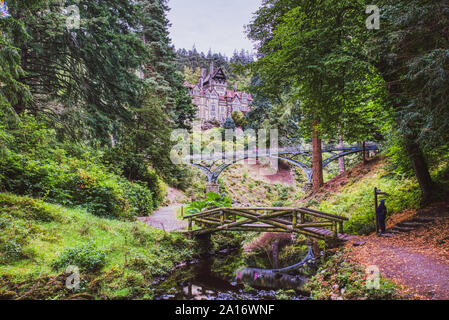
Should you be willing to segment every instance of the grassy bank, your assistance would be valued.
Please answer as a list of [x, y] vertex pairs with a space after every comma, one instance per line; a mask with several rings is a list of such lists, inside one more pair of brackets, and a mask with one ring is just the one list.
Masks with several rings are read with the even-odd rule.
[[[192, 257], [195, 251], [194, 244], [178, 234], [169, 234], [151, 228], [139, 222], [125, 222], [97, 217], [82, 209], [71, 209], [28, 198], [1, 193], [0, 198], [0, 298], [31, 298], [46, 299], [78, 297], [110, 299], [119, 298], [153, 298], [149, 284], [154, 277], [169, 272], [178, 263]], [[76, 291], [68, 290], [65, 285], [65, 271], [68, 265], [76, 265], [80, 267], [81, 283], [80, 289]]]
[[306, 205], [316, 208], [321, 211], [327, 212], [347, 217], [349, 221], [345, 223], [345, 229], [347, 233], [358, 234], [367, 234], [375, 231], [374, 202], [374, 188], [377, 188], [389, 194], [386, 196], [382, 196], [381, 199], [386, 199], [386, 204], [388, 208], [389, 217], [390, 216], [405, 209], [418, 208], [420, 203], [421, 195], [419, 186], [414, 177], [408, 177], [401, 175], [393, 174], [388, 171], [388, 163], [380, 158], [376, 158], [369, 164], [365, 166], [360, 164], [351, 170], [329, 182], [323, 191], [307, 199]]
[[367, 284], [367, 275], [362, 267], [357, 264], [347, 262], [345, 256], [343, 249], [335, 253], [331, 253], [323, 257], [319, 268], [315, 275], [309, 280], [304, 289], [313, 300], [394, 300], [408, 298], [401, 295], [398, 285], [388, 280], [380, 277], [378, 288], [370, 288]]

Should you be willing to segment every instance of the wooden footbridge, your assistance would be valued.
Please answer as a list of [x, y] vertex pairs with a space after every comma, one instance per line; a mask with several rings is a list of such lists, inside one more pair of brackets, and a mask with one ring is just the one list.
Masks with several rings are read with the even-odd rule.
[[219, 208], [209, 209], [196, 214], [188, 215], [183, 218], [189, 221], [188, 233], [192, 236], [207, 234], [228, 230], [233, 231], [274, 232], [291, 233], [298, 233], [319, 240], [343, 242], [350, 240], [352, 236], [344, 233], [343, 222], [348, 220], [347, 218], [314, 210], [306, 208], [285, 207], [277, 208], [253, 207], [255, 208]]

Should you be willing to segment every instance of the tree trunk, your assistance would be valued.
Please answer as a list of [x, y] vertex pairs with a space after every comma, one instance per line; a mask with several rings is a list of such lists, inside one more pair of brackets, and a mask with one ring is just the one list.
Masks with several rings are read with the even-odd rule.
[[[341, 174], [345, 172], [345, 159], [346, 158], [342, 157], [340, 158], [339, 159], [339, 173]], [[340, 148], [344, 148], [344, 141], [342, 137], [341, 137], [339, 141], [339, 143], [338, 147]], [[345, 151], [341, 151], [342, 154]]]
[[324, 183], [323, 177], [322, 156], [322, 142], [320, 138], [320, 134], [318, 126], [320, 122], [318, 119], [313, 125], [313, 135], [312, 142], [313, 146], [312, 157], [313, 181], [313, 192], [318, 192]]
[[366, 164], [367, 162], [367, 156], [366, 147], [366, 143], [364, 140], [362, 143], [362, 148], [363, 152], [362, 150], [363, 160], [363, 164]]
[[434, 184], [430, 175], [429, 169], [423, 153], [419, 145], [410, 137], [406, 137], [406, 149], [409, 156], [411, 160], [413, 168], [422, 192], [422, 200], [423, 204], [428, 204], [432, 200], [433, 192], [433, 188]]

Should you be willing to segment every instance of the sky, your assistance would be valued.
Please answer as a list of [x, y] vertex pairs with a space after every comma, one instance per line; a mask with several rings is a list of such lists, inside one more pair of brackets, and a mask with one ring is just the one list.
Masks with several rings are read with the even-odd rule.
[[246, 36], [244, 32], [244, 25], [247, 25], [251, 21], [252, 15], [260, 6], [262, 0], [169, 0], [168, 4], [171, 9], [168, 15], [171, 24], [170, 31], [170, 35], [174, 45], [177, 49], [182, 48], [191, 49], [194, 45], [198, 51], [207, 53], [210, 49], [214, 52], [220, 52], [230, 57], [236, 48], [239, 51], [243, 49], [253, 52], [253, 44]]

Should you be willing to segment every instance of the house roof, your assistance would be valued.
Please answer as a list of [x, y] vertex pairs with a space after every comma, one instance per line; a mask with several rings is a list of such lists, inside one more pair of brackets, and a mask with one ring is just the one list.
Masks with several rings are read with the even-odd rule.
[[226, 78], [226, 76], [222, 68], [220, 67], [216, 68], [212, 73], [213, 74], [208, 74], [204, 80], [204, 84], [206, 84], [212, 77], [212, 79], [217, 76], [217, 75], [220, 71]]
[[196, 86], [194, 85], [189, 83], [189, 82], [186, 81], [182, 84], [186, 87], [188, 87], [192, 89]]
[[[227, 90], [226, 93], [226, 97], [229, 98], [233, 99], [238, 96], [239, 100], [242, 100], [243, 94], [245, 92], [231, 90]], [[251, 94], [248, 93], [247, 96], [248, 100], [251, 101], [253, 100]]]

